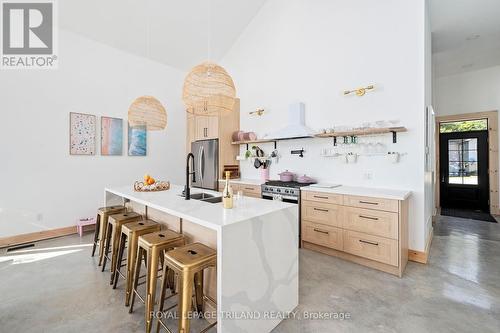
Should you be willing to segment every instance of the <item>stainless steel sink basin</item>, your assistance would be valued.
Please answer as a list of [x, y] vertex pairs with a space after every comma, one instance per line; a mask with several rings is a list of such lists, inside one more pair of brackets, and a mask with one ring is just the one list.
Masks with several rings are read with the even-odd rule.
[[194, 193], [196, 194], [191, 194], [190, 198], [194, 200], [206, 200], [204, 199], [214, 198], [214, 196], [206, 193]]
[[213, 197], [205, 199], [200, 200], [200, 201], [212, 203], [218, 203], [222, 202], [222, 197]]

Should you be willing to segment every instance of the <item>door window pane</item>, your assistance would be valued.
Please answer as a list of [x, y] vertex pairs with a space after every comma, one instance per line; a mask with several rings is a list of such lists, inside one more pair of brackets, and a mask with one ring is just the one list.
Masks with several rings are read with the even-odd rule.
[[469, 138], [467, 139], [456, 139], [448, 141], [449, 154], [448, 159], [448, 184], [478, 185], [478, 173], [477, 150], [477, 138]]
[[478, 185], [478, 177], [477, 162], [471, 162], [473, 163], [468, 162], [464, 162], [463, 165], [463, 184], [474, 185]]
[[453, 140], [449, 140], [448, 143], [448, 150], [451, 151], [461, 151], [461, 149], [462, 139], [457, 139]]
[[449, 151], [449, 161], [452, 162], [461, 162], [462, 160], [462, 152], [460, 151]]
[[[477, 162], [477, 151], [464, 151], [463, 154], [462, 161], [467, 162]], [[451, 161], [451, 156], [450, 159]]]
[[460, 121], [454, 122], [440, 123], [440, 133], [461, 132], [475, 131], [484, 130], [488, 129], [487, 119], [481, 119], [477, 120]]

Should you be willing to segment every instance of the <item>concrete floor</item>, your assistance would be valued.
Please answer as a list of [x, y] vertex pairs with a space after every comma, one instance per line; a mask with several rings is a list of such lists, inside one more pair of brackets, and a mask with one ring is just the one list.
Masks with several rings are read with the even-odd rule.
[[[284, 321], [272, 332], [500, 332], [500, 224], [446, 217], [439, 217], [434, 233], [429, 265], [423, 265], [410, 262], [402, 279], [338, 259], [306, 250], [300, 250], [300, 304], [297, 310], [297, 318]], [[83, 238], [72, 236], [37, 243], [34, 248], [8, 253], [0, 252], [0, 332], [69, 332], [143, 332], [143, 306], [137, 304], [135, 314], [129, 315], [123, 303], [123, 282], [115, 291], [109, 287], [109, 272], [102, 273], [97, 267], [95, 258], [90, 257], [92, 235], [87, 235]], [[304, 314], [315, 312], [348, 314], [351, 319], [303, 319]]]

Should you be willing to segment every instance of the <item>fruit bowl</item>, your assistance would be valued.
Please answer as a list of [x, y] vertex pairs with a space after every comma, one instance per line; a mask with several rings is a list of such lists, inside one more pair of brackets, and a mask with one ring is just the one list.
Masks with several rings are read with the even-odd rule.
[[146, 182], [140, 181], [136, 181], [134, 184], [134, 190], [137, 192], [150, 192], [161, 191], [165, 191], [170, 189], [170, 182], [166, 181], [156, 181], [155, 183], [151, 184], [147, 184]]

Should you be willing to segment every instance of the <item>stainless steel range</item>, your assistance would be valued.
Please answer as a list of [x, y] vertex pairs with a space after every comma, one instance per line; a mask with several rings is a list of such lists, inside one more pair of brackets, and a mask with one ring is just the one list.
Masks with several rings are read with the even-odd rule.
[[[275, 180], [277, 181], [268, 181], [264, 184], [261, 185], [261, 195], [263, 199], [274, 200], [278, 200], [291, 203], [299, 204], [300, 202], [300, 188], [310, 185], [314, 183], [310, 183], [286, 182]], [[301, 220], [300, 205], [299, 206], [299, 242], [298, 246], [301, 247]]]
[[299, 203], [300, 199], [300, 188], [302, 187], [311, 185], [311, 183], [286, 182], [275, 180], [271, 181], [267, 181], [265, 184], [261, 185], [261, 194], [263, 199], [280, 200], [286, 202], [295, 203]]

